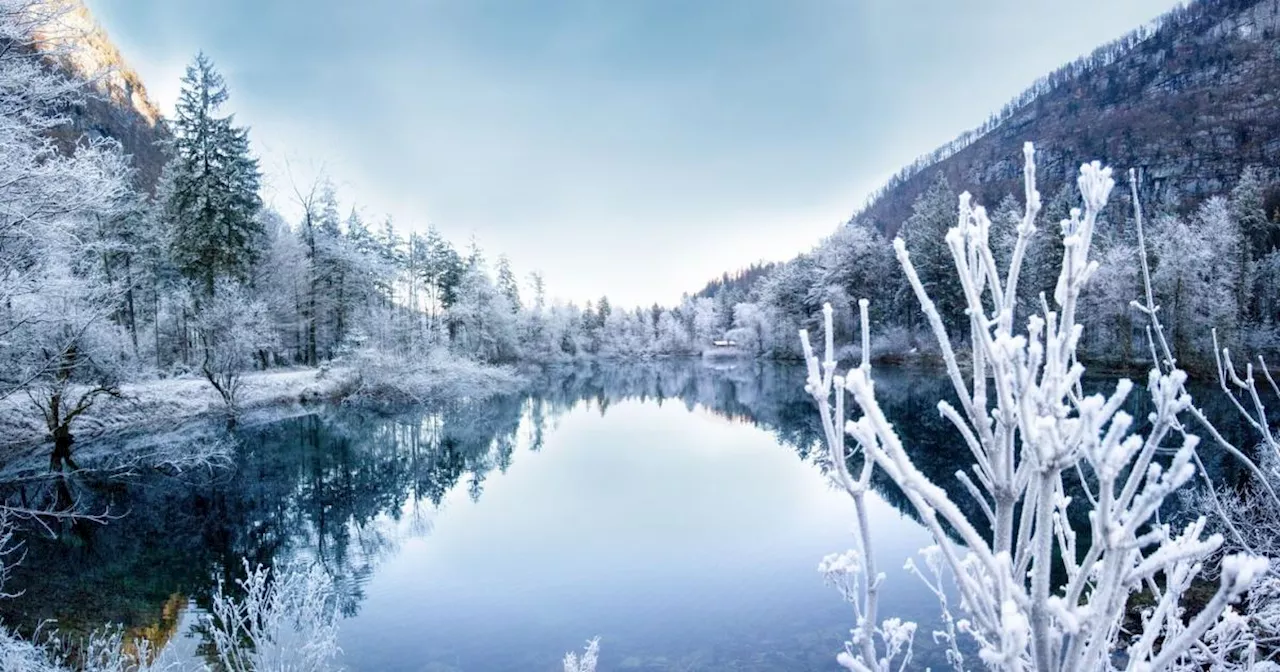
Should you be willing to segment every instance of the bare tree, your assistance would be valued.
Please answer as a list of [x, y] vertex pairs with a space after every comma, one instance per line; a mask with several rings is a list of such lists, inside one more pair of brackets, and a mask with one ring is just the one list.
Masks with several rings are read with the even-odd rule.
[[251, 367], [256, 352], [271, 347], [274, 337], [267, 320], [267, 307], [260, 301], [252, 299], [241, 285], [224, 277], [215, 283], [214, 292], [205, 302], [197, 319], [199, 337], [203, 350], [202, 373], [224, 401], [230, 422], [234, 422], [240, 411], [239, 403], [245, 371]]

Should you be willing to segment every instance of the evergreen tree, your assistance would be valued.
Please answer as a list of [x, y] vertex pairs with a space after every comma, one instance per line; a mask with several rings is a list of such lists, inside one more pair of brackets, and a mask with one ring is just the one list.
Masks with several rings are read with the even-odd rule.
[[1262, 318], [1262, 310], [1258, 298], [1265, 293], [1266, 285], [1270, 279], [1258, 274], [1259, 262], [1272, 250], [1276, 235], [1280, 229], [1267, 215], [1264, 200], [1264, 189], [1259, 171], [1253, 166], [1246, 168], [1230, 195], [1230, 216], [1237, 224], [1242, 240], [1238, 262], [1243, 279], [1237, 287], [1237, 300], [1247, 321], [1256, 322]]
[[1243, 236], [1250, 263], [1256, 261], [1270, 252], [1275, 242], [1275, 237], [1280, 231], [1280, 227], [1267, 216], [1264, 189], [1261, 176], [1256, 167], [1250, 166], [1245, 169], [1230, 196], [1230, 214], [1237, 223]]
[[510, 308], [513, 312], [517, 312], [523, 308], [519, 293], [519, 286], [506, 255], [501, 255], [498, 260], [497, 273], [497, 286], [499, 291], [506, 298]]
[[433, 225], [428, 231], [423, 242], [423, 254], [424, 258], [419, 270], [422, 276], [427, 297], [428, 329], [434, 332], [438, 328], [439, 314], [455, 304], [465, 268], [461, 256]]
[[260, 253], [262, 226], [257, 216], [262, 204], [259, 196], [260, 174], [257, 160], [251, 156], [247, 128], [234, 126], [233, 116], [216, 116], [228, 97], [225, 81], [202, 52], [187, 69], [172, 126], [173, 165], [171, 189], [169, 193], [168, 216], [174, 229], [173, 254], [176, 265], [185, 276], [196, 282], [206, 295], [212, 294], [216, 278], [224, 276], [247, 282]]
[[[900, 235], [904, 240], [925, 289], [933, 299], [945, 324], [957, 329], [968, 322], [964, 318], [964, 298], [950, 251], [945, 239], [947, 231], [956, 224], [957, 196], [943, 176], [939, 175], [927, 191], [920, 195], [913, 205], [913, 213], [904, 224]], [[907, 297], [906, 314], [914, 317], [916, 309], [914, 297]]]
[[1043, 207], [1036, 230], [1028, 241], [1024, 266], [1019, 282], [1020, 315], [1024, 317], [1041, 313], [1040, 294], [1044, 294], [1050, 305], [1054, 305], [1054, 295], [1064, 252], [1061, 223], [1070, 218], [1071, 209], [1079, 206], [1079, 196], [1075, 185], [1066, 180]]
[[538, 271], [534, 271], [529, 274], [529, 282], [533, 292], [534, 301], [532, 308], [536, 313], [541, 313], [545, 307], [545, 280], [542, 273]]
[[598, 319], [597, 326], [603, 326], [608, 317], [612, 311], [611, 305], [607, 296], [602, 296], [597, 305]]

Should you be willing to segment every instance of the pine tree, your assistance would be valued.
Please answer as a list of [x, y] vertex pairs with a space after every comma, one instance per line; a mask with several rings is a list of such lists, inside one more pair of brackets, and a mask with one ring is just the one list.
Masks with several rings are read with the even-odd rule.
[[603, 325], [612, 311], [611, 305], [607, 296], [602, 296], [597, 305], [598, 319], [598, 325], [603, 327]]
[[1238, 261], [1243, 278], [1237, 288], [1237, 300], [1248, 321], [1257, 321], [1261, 316], [1261, 308], [1256, 297], [1261, 295], [1264, 288], [1255, 286], [1258, 280], [1264, 278], [1257, 273], [1259, 261], [1271, 251], [1274, 237], [1280, 228], [1267, 217], [1262, 180], [1258, 170], [1252, 166], [1245, 169], [1230, 196], [1230, 214], [1243, 238]]
[[532, 307], [534, 311], [539, 313], [544, 310], [546, 297], [545, 280], [543, 274], [538, 271], [534, 271], [529, 274], [529, 282], [533, 292], [534, 301]]
[[1245, 169], [1230, 196], [1230, 211], [1233, 218], [1237, 222], [1244, 237], [1250, 261], [1255, 261], [1270, 252], [1278, 227], [1266, 214], [1264, 186], [1258, 170], [1252, 166]]
[[348, 253], [347, 242], [341, 231], [341, 219], [336, 191], [331, 183], [326, 182], [321, 194], [320, 211], [316, 232], [317, 244], [314, 271], [317, 277], [317, 284], [321, 290], [317, 316], [320, 321], [321, 347], [327, 357], [332, 357], [341, 341], [345, 338], [349, 324], [347, 302], [347, 281], [350, 257]]
[[1040, 223], [1028, 242], [1024, 267], [1019, 282], [1020, 315], [1025, 316], [1041, 313], [1040, 294], [1044, 294], [1047, 301], [1052, 305], [1064, 251], [1061, 229], [1062, 222], [1070, 218], [1071, 209], [1078, 206], [1078, 193], [1074, 184], [1069, 181], [1063, 182], [1051, 198], [1044, 204]]
[[419, 268], [427, 296], [428, 329], [433, 335], [438, 331], [440, 313], [454, 305], [465, 268], [461, 257], [449, 242], [439, 232], [435, 227], [431, 226], [422, 242], [424, 258]]
[[261, 178], [257, 160], [251, 156], [247, 128], [235, 126], [233, 116], [216, 116], [228, 97], [225, 81], [205, 55], [200, 53], [186, 71], [173, 125], [173, 181], [167, 213], [174, 229], [172, 254], [179, 269], [189, 279], [196, 281], [206, 296], [211, 294], [218, 276], [247, 282], [260, 253], [262, 226], [257, 216], [262, 204], [258, 194]]
[[505, 296], [511, 310], [516, 313], [521, 310], [522, 304], [520, 299], [518, 282], [510, 266], [509, 260], [505, 255], [501, 255], [498, 260], [497, 273], [497, 286], [500, 293]]
[[[964, 297], [946, 241], [947, 231], [956, 224], [956, 212], [957, 196], [943, 176], [939, 175], [929, 189], [918, 197], [913, 205], [913, 213], [904, 224], [900, 235], [904, 240], [925, 288], [933, 298], [945, 324], [958, 326], [964, 324]], [[911, 305], [909, 315], [914, 315], [915, 307]]]

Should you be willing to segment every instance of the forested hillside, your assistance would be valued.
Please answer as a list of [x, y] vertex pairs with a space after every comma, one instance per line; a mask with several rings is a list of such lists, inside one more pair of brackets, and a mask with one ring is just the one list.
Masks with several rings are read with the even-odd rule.
[[[1023, 200], [1021, 171], [1023, 142], [1035, 141], [1047, 223], [1062, 221], [1076, 205], [1072, 176], [1083, 161], [1094, 160], [1135, 172], [1140, 199], [1153, 220], [1150, 249], [1156, 291], [1168, 309], [1175, 345], [1189, 366], [1207, 366], [1211, 328], [1217, 327], [1225, 343], [1254, 353], [1275, 352], [1278, 339], [1280, 248], [1280, 118], [1275, 113], [1280, 80], [1280, 3], [1275, 0], [1201, 0], [1187, 4], [1041, 79], [983, 125], [899, 171], [847, 224], [808, 253], [741, 283], [723, 285], [733, 302], [745, 302], [768, 325], [762, 349], [783, 356], [797, 355], [791, 334], [801, 326], [813, 328], [820, 305], [830, 301], [837, 311], [837, 329], [853, 328], [857, 298], [870, 298], [879, 355], [897, 358], [929, 350], [929, 339], [918, 338], [923, 320], [889, 247], [891, 237], [902, 236], [949, 324], [963, 324], [963, 302], [943, 236], [954, 223], [958, 195], [964, 190], [991, 211], [998, 248], [1009, 254]], [[1084, 355], [1108, 364], [1130, 366], [1147, 356], [1140, 325], [1128, 303], [1138, 297], [1137, 252], [1127, 188], [1109, 203], [1100, 232], [1101, 278], [1091, 287]], [[1041, 292], [1051, 292], [1062, 245], [1054, 226], [1041, 226], [1028, 251], [1028, 277], [1020, 287], [1024, 306], [1034, 307]], [[701, 293], [724, 305], [718, 284]]]
[[[1094, 160], [1143, 172], [1143, 197], [1152, 205], [1185, 209], [1230, 189], [1247, 166], [1261, 166], [1261, 178], [1269, 185], [1280, 180], [1280, 120], [1275, 113], [1276, 93], [1280, 86], [1280, 3], [1275, 0], [1199, 0], [1189, 3], [1037, 81], [979, 127], [903, 169], [869, 200], [856, 218], [869, 221], [891, 236], [912, 213], [912, 205], [940, 176], [970, 191], [979, 201], [993, 204], [1020, 189], [1022, 142], [1036, 142], [1040, 176], [1051, 185], [1071, 179], [1081, 162]], [[1271, 211], [1278, 204], [1269, 190]]]

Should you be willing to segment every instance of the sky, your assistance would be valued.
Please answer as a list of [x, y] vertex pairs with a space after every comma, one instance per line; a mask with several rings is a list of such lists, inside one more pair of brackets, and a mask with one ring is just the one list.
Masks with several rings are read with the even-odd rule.
[[378, 221], [389, 215], [402, 232], [436, 227], [462, 249], [473, 237], [491, 260], [506, 253], [517, 273], [542, 272], [552, 297], [581, 302], [607, 294], [614, 305], [672, 304], [721, 274], [763, 260], [782, 261], [810, 248], [844, 221], [898, 168], [979, 123], [1038, 77], [1174, 7], [1171, 0], [566, 0], [84, 0], [166, 113], [171, 114], [184, 68], [198, 50], [206, 51], [226, 77], [237, 122], [248, 126], [266, 176], [265, 199], [287, 216], [296, 216], [292, 184], [308, 185], [321, 171], [336, 183], [343, 201]]

